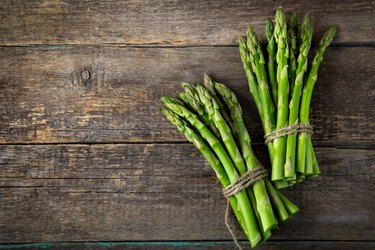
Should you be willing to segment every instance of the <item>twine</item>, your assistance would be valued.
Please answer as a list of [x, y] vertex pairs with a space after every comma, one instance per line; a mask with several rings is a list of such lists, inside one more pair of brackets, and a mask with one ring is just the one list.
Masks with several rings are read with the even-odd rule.
[[244, 189], [245, 189], [252, 185], [259, 180], [263, 179], [264, 177], [268, 176], [268, 171], [261, 165], [258, 166], [248, 171], [243, 175], [239, 177], [236, 181], [223, 190], [223, 194], [227, 199], [227, 203], [225, 217], [225, 222], [226, 226], [234, 241], [238, 249], [242, 249], [233, 231], [229, 222], [229, 218], [230, 208], [229, 198], [237, 194]]
[[278, 129], [275, 130], [269, 133], [264, 136], [265, 142], [265, 144], [267, 144], [278, 138], [288, 135], [293, 134], [295, 134], [299, 132], [306, 132], [312, 134], [313, 130], [312, 126], [309, 124], [293, 124], [295, 125], [288, 126]]

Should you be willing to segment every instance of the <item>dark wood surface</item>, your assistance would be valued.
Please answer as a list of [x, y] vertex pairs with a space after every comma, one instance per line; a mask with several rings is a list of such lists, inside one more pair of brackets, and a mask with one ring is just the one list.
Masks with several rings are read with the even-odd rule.
[[336, 24], [340, 25], [340, 31], [334, 43], [374, 43], [375, 1], [369, 1], [340, 0], [328, 1], [324, 0], [312, 1], [276, 1], [268, 0], [264, 1], [248, 0], [221, 1], [213, 0], [195, 0], [187, 2], [182, 0], [156, 2], [152, 1], [122, 1], [110, 0], [76, 1], [72, 0], [60, 1], [32, 1], [16, 0], [14, 1], [5, 1], [0, 8], [1, 17], [0, 28], [2, 32], [0, 42], [6, 45], [47, 44], [102, 44], [151, 45], [237, 45], [238, 36], [243, 36], [248, 25], [252, 24], [258, 32], [264, 32], [264, 25], [267, 17], [272, 17], [276, 7], [283, 6], [287, 12], [298, 11], [301, 19], [303, 14], [309, 12], [312, 20], [315, 24], [316, 33], [320, 36], [331, 25]]
[[[0, 143], [11, 143], [114, 142], [118, 143], [135, 142], [167, 142], [186, 141], [174, 127], [160, 115], [160, 97], [164, 95], [173, 96], [181, 90], [180, 81], [202, 82], [203, 72], [210, 72], [216, 79], [225, 83], [236, 92], [244, 108], [245, 117], [254, 142], [261, 142], [263, 134], [260, 121], [249, 92], [237, 47], [148, 48], [89, 47], [49, 48], [8, 48], [1, 48], [0, 67], [0, 114], [2, 118], [0, 122]], [[315, 144], [329, 146], [347, 145], [370, 145], [374, 143], [375, 133], [375, 118], [371, 107], [375, 102], [374, 88], [375, 76], [375, 47], [370, 46], [352, 47], [330, 47], [325, 57], [327, 63], [323, 63], [313, 100], [312, 122], [315, 126]]]
[[[212, 249], [219, 250], [236, 249], [232, 241], [211, 241], [207, 242], [203, 241], [199, 242], [195, 241], [195, 242], [186, 241], [184, 242], [118, 242], [74, 243], [54, 243], [25, 244], [16, 244], [4, 246], [3, 249], [7, 247], [10, 248], [20, 248], [30, 250], [41, 249], [66, 250], [64, 249], [75, 250], [95, 250], [110, 249], [119, 250], [123, 249], [132, 250], [152, 250], [161, 249], [166, 250], [177, 249], [186, 250], [190, 249], [197, 250], [207, 250], [205, 249], [214, 250]], [[336, 250], [350, 250], [371, 249], [375, 248], [375, 242], [350, 242], [346, 241], [341, 242], [319, 241], [298, 241], [298, 244], [294, 241], [269, 241], [267, 244], [261, 245], [256, 249], [263, 250], [279, 250], [302, 249]], [[241, 245], [245, 250], [248, 244], [248, 243], [243, 241]]]
[[[128, 145], [120, 144], [116, 145], [15, 145], [1, 146], [1, 172], [0, 181], [2, 198], [0, 216], [7, 228], [0, 236], [0, 241], [19, 242], [64, 241], [90, 241], [94, 239], [102, 241], [141, 240], [224, 240], [230, 238], [223, 221], [226, 201], [222, 197], [219, 185], [209, 166], [191, 144], [160, 144]], [[284, 191], [300, 208], [301, 212], [275, 232], [273, 239], [298, 240], [371, 240], [375, 238], [373, 199], [374, 181], [374, 166], [375, 150], [322, 148], [318, 147], [317, 156], [322, 163], [322, 177], [304, 182], [306, 183]], [[267, 161], [266, 151], [255, 148], [262, 161]]]
[[[175, 95], [180, 89], [180, 81], [201, 82], [204, 71], [229, 86], [236, 92], [244, 108], [245, 120], [255, 145], [254, 149], [263, 163], [267, 163], [260, 122], [248, 90], [236, 43], [250, 22], [258, 32], [263, 32], [265, 19], [271, 16], [275, 7], [282, 6], [288, 11], [309, 12], [315, 26], [314, 44], [328, 26], [338, 24], [339, 32], [333, 44], [328, 50], [320, 71], [313, 98], [312, 122], [315, 130], [314, 139], [322, 176], [284, 191], [301, 209], [300, 213], [281, 227], [261, 249], [375, 249], [375, 182], [375, 113], [375, 76], [375, 1], [365, 1], [225, 1], [1, 1], [0, 8], [0, 248], [107, 249], [232, 249], [234, 245], [224, 223], [225, 201], [211, 169], [197, 151], [159, 113], [161, 95]], [[245, 239], [237, 227], [239, 238]]]

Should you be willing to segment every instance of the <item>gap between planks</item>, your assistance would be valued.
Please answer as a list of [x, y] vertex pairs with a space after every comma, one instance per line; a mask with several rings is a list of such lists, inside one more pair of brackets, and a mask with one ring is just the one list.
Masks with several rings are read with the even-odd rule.
[[[206, 240], [200, 241], [187, 240], [183, 241], [94, 241], [72, 242], [47, 242], [25, 243], [20, 243], [0, 244], [0, 249], [17, 249], [34, 247], [37, 248], [69, 247], [123, 247], [130, 246], [134, 247], [147, 246], [154, 246], [183, 247], [201, 247], [224, 246], [229, 246], [234, 245], [233, 241], [229, 240]], [[335, 244], [346, 243], [354, 243], [368, 245], [368, 246], [375, 245], [375, 241], [341, 240], [295, 240], [291, 239], [285, 240], [275, 240], [269, 239], [266, 244], [301, 243], [331, 243]], [[239, 240], [240, 245], [247, 245], [248, 241], [243, 240]]]
[[[181, 48], [225, 48], [238, 47], [238, 45], [229, 44], [225, 45], [205, 44], [181, 45], [174, 45], [168, 44], [170, 45], [160, 44], [132, 44], [110, 43], [102, 43], [94, 44], [86, 43], [88, 44], [68, 43], [62, 44], [0, 44], [0, 48], [25, 48], [32, 47], [30, 48], [52, 49], [62, 49], [92, 47], [108, 47], [131, 48], [172, 48], [176, 49]], [[329, 47], [375, 47], [375, 42], [363, 42], [341, 43], [333, 43]], [[318, 44], [316, 42], [311, 45], [314, 47]], [[266, 45], [263, 42], [262, 45]]]
[[[192, 144], [187, 141], [179, 141], [150, 141], [128, 142], [116, 141], [110, 142], [112, 141], [98, 142], [48, 142], [44, 143], [38, 142], [29, 142], [21, 143], [23, 142], [11, 143], [6, 143], [0, 142], [0, 146], [51, 146], [68, 145], [72, 145], [76, 146], [85, 145], [153, 145], [151, 144], [160, 145], [175, 145], [173, 144], [181, 145]], [[362, 150], [360, 149], [371, 150], [375, 150], [375, 145], [371, 143], [373, 140], [369, 140], [369, 144], [363, 141], [351, 143], [345, 143], [339, 144], [319, 142], [319, 144], [314, 146], [314, 148], [319, 148], [340, 149], [354, 149]], [[260, 146], [264, 144], [260, 142], [252, 142], [251, 145], [254, 146]]]

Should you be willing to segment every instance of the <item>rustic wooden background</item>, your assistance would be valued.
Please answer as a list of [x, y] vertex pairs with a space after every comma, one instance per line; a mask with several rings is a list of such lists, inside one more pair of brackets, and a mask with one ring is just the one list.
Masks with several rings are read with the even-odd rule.
[[308, 12], [315, 25], [315, 44], [329, 25], [338, 24], [339, 32], [322, 65], [313, 99], [312, 122], [315, 126], [314, 142], [322, 171], [321, 177], [289, 189], [285, 193], [301, 208], [301, 212], [275, 232], [271, 240], [260, 249], [375, 249], [375, 113], [375, 1], [263, 1], [247, 0], [225, 1], [98, 1], [34, 1], [15, 0], [0, 2], [0, 248], [18, 248], [123, 249], [230, 249], [234, 246], [224, 224], [225, 203], [218, 184], [209, 166], [200, 155], [159, 113], [161, 95], [173, 95], [180, 90], [179, 81], [201, 82], [204, 71], [228, 85], [239, 95], [256, 152], [265, 164], [267, 160], [259, 119], [248, 90], [236, 43], [250, 22], [258, 32], [264, 32], [265, 17], [271, 17], [276, 6], [282, 6], [288, 11]]

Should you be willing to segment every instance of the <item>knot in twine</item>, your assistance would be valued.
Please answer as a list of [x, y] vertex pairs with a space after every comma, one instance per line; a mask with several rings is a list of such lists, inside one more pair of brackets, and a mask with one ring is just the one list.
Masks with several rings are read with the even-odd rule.
[[234, 241], [238, 249], [242, 249], [233, 231], [229, 222], [230, 205], [229, 200], [230, 197], [235, 195], [252, 185], [259, 180], [263, 179], [263, 178], [268, 176], [268, 171], [261, 165], [259, 165], [252, 169], [247, 171], [244, 175], [240, 176], [236, 181], [228, 186], [224, 189], [223, 190], [223, 194], [226, 199], [227, 197], [227, 203], [225, 217], [225, 222], [226, 226]]
[[275, 130], [269, 133], [264, 136], [265, 142], [265, 144], [267, 144], [273, 141], [278, 138], [288, 135], [293, 134], [295, 134], [299, 132], [306, 132], [312, 134], [313, 130], [312, 126], [309, 124], [293, 124], [295, 125], [288, 126], [278, 129]]

